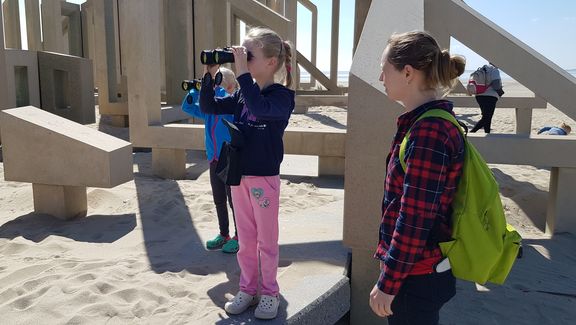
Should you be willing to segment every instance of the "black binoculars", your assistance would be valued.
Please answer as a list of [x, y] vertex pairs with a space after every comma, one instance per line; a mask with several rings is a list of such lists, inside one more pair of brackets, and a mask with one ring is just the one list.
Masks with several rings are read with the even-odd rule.
[[[195, 89], [199, 91], [201, 89], [202, 81], [203, 80], [197, 79], [194, 79], [190, 80], [183, 80], [181, 86], [184, 91], [190, 91], [191, 89]], [[217, 86], [221, 84], [223, 79], [223, 76], [221, 72], [217, 72], [214, 78], [214, 82]]]
[[[207, 65], [221, 64], [230, 63], [234, 62], [234, 56], [231, 47], [227, 47], [223, 49], [206, 50], [202, 50], [200, 58], [202, 64]], [[249, 62], [253, 56], [251, 52], [247, 52], [247, 58]]]

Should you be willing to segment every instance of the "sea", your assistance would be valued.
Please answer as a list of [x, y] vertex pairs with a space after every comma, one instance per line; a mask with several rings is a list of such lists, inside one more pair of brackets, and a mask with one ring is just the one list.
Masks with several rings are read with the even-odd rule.
[[[338, 73], [337, 82], [339, 86], [347, 87], [348, 85], [349, 71], [345, 70], [336, 72]], [[302, 83], [308, 83], [310, 80], [310, 74], [303, 70], [301, 70], [300, 81]], [[467, 70], [460, 76], [460, 80], [464, 82], [468, 80], [469, 76], [474, 70]], [[572, 69], [565, 70], [570, 74], [576, 78], [576, 68]], [[509, 80], [513, 78], [508, 75], [504, 73], [500, 73], [503, 80]], [[328, 78], [330, 74], [329, 71], [322, 71]]]

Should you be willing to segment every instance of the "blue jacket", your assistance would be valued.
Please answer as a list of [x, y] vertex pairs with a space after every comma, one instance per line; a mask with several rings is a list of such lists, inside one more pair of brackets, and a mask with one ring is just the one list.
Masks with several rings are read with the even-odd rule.
[[548, 126], [540, 129], [537, 134], [557, 135], [567, 135], [566, 131], [564, 129], [557, 127], [552, 127]]
[[[219, 154], [224, 141], [230, 141], [230, 135], [227, 127], [223, 124], [221, 120], [224, 119], [231, 121], [233, 120], [233, 115], [211, 115], [202, 112], [199, 106], [199, 93], [196, 89], [192, 89], [185, 97], [182, 104], [182, 110], [187, 113], [193, 116], [204, 120], [205, 128], [205, 144], [208, 161], [218, 160]], [[228, 96], [224, 89], [218, 86], [215, 92], [215, 96], [220, 97], [224, 97]]]
[[241, 87], [234, 94], [227, 98], [214, 97], [214, 91], [211, 85], [203, 84], [200, 91], [200, 107], [203, 112], [210, 114], [234, 114], [234, 124], [239, 128], [243, 135], [245, 143], [241, 153], [241, 163], [242, 175], [259, 176], [271, 176], [278, 175], [284, 152], [282, 138], [295, 104], [295, 92], [279, 84], [273, 84], [261, 90], [258, 84], [254, 82], [250, 73], [246, 73], [236, 77]]

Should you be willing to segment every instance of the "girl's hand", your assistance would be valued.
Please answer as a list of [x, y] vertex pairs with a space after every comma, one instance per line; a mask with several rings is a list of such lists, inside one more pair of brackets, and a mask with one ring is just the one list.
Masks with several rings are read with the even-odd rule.
[[370, 294], [369, 304], [374, 313], [381, 317], [387, 317], [393, 314], [391, 307], [392, 301], [394, 300], [395, 296], [387, 294], [383, 292], [375, 285]]
[[245, 47], [241, 46], [233, 46], [232, 49], [234, 56], [236, 71], [236, 75], [239, 76], [245, 73], [249, 72], [248, 69], [247, 51]]
[[208, 73], [207, 72], [214, 78], [219, 69], [220, 65], [214, 64], [216, 65], [204, 65], [204, 74]]

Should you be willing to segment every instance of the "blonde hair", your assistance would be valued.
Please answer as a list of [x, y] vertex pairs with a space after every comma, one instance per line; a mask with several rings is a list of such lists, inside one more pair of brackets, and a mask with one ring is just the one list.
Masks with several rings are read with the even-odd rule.
[[387, 60], [398, 70], [402, 70], [407, 64], [425, 73], [425, 85], [427, 89], [432, 89], [441, 90], [445, 96], [455, 85], [457, 81], [457, 77], [463, 73], [465, 68], [465, 61], [464, 57], [458, 56], [451, 56], [448, 50], [441, 50], [437, 42], [428, 32], [422, 31], [413, 31], [404, 33], [392, 35], [388, 41], [388, 47]]
[[[234, 89], [238, 89], [238, 83], [235, 76], [234, 72], [230, 69], [224, 67], [220, 67], [219, 70], [222, 73], [223, 77], [223, 84], [228, 85], [234, 85]], [[221, 85], [225, 88], [229, 88], [223, 85]]]
[[568, 134], [571, 132], [571, 128], [568, 124], [564, 123], [562, 123], [560, 127]]
[[265, 57], [270, 58], [275, 56], [278, 60], [278, 64], [275, 73], [285, 67], [285, 87], [291, 87], [293, 81], [291, 72], [292, 68], [292, 46], [290, 42], [282, 40], [278, 34], [269, 28], [261, 27], [254, 27], [249, 30], [245, 37], [246, 40], [252, 40], [258, 42]]

